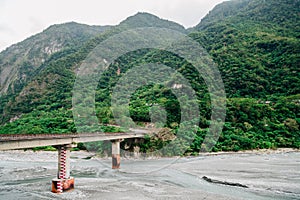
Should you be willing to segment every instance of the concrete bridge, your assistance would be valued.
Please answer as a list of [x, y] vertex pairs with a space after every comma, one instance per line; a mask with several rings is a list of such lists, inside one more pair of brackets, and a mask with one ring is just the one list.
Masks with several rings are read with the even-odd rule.
[[45, 146], [54, 146], [58, 151], [58, 169], [57, 178], [52, 180], [52, 192], [56, 193], [60, 193], [74, 188], [74, 178], [70, 176], [70, 149], [77, 146], [78, 142], [79, 143], [110, 140], [112, 143], [112, 169], [120, 169], [120, 142], [125, 139], [132, 138], [144, 138], [145, 135], [150, 133], [150, 131], [145, 129], [130, 129], [129, 133], [94, 133], [72, 134], [10, 134], [0, 135], [0, 150], [7, 150], [22, 149], [38, 147]]

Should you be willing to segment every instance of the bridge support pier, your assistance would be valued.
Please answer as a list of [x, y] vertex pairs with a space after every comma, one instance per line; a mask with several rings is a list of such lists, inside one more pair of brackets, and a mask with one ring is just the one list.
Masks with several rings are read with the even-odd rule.
[[120, 167], [120, 142], [124, 141], [122, 140], [124, 139], [116, 139], [118, 140], [114, 140], [110, 141], [112, 142], [112, 169], [119, 169]]
[[70, 148], [73, 148], [74, 146], [70, 144], [71, 145], [66, 145], [56, 146], [56, 147], [58, 150], [58, 169], [57, 178], [53, 179], [52, 182], [52, 192], [57, 193], [61, 193], [69, 190], [74, 189], [74, 178], [72, 177], [70, 177]]

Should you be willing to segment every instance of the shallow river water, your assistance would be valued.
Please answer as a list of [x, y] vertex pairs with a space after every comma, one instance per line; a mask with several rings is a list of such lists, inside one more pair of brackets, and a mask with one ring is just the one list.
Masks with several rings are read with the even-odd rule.
[[[196, 200], [201, 199], [227, 200], [236, 199], [271, 200], [300, 199], [300, 152], [283, 152], [247, 153], [212, 155], [201, 155], [197, 157], [179, 158], [161, 158], [143, 159], [121, 158], [121, 170], [111, 170], [111, 159], [94, 157], [86, 159], [94, 154], [87, 152], [71, 152], [71, 173], [75, 180], [75, 190], [58, 195], [51, 192], [51, 181], [57, 174], [57, 152], [9, 151], [0, 152], [0, 200], [26, 199], [30, 200], [35, 199], [95, 199], [108, 200], [117, 199], [144, 200], [157, 199], [161, 200], [170, 199]], [[215, 180], [241, 184], [247, 186], [247, 188], [211, 183], [204, 180], [203, 175]]]

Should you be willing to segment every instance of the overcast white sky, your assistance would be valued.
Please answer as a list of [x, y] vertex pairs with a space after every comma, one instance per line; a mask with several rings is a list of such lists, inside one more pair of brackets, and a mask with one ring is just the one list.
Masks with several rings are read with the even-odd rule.
[[32, 35], [42, 31], [53, 24], [58, 24], [72, 21], [92, 25], [113, 25], [117, 24], [128, 17], [140, 12], [148, 12], [158, 16], [158, 17], [174, 21], [188, 27], [192, 27], [199, 23], [201, 18], [205, 16], [215, 5], [225, 0], [0, 0], [0, 51], [13, 44], [21, 41]]

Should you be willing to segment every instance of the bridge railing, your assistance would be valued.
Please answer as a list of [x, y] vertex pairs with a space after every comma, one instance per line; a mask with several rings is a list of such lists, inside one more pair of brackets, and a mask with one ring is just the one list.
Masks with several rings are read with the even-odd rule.
[[0, 141], [7, 141], [16, 140], [33, 139], [37, 139], [54, 138], [63, 138], [76, 137], [80, 136], [77, 134], [0, 134]]
[[[133, 130], [128, 133], [123, 132], [111, 133], [106, 132], [106, 133], [101, 132], [89, 133], [74, 133], [62, 134], [58, 133], [54, 134], [0, 134], [0, 142], [7, 141], [29, 140], [46, 139], [55, 139], [70, 138], [89, 137], [98, 136], [116, 136], [123, 135], [125, 136], [130, 133], [133, 134], [138, 133]], [[151, 133], [145, 130], [144, 131], [145, 134], [149, 133]]]

